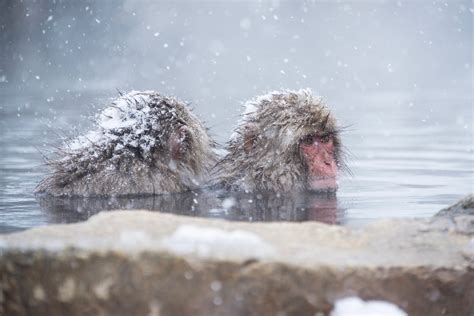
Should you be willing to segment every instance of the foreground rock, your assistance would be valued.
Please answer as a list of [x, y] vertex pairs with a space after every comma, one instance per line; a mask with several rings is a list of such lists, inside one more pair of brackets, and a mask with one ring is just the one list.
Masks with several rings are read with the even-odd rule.
[[142, 211], [117, 211], [98, 214], [85, 223], [42, 227], [0, 237], [0, 315], [285, 315], [329, 315], [336, 300], [349, 296], [357, 296], [367, 300], [384, 300], [395, 304], [410, 315], [472, 315], [474, 311], [474, 232], [466, 222], [474, 222], [474, 216], [464, 215], [462, 221], [437, 219], [427, 220], [392, 220], [377, 222], [359, 230], [314, 223], [240, 223], [185, 217]]

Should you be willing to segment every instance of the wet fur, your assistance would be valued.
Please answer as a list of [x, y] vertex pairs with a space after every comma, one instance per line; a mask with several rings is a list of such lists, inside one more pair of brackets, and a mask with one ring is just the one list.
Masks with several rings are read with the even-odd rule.
[[[117, 102], [127, 102], [127, 107], [142, 111], [144, 106], [149, 107], [145, 126], [136, 137], [136, 146], [124, 142], [124, 136], [135, 137], [137, 125], [108, 131], [111, 137], [106, 144], [95, 144], [92, 140], [89, 146], [73, 151], [67, 143], [57, 151], [56, 157], [46, 160], [52, 171], [36, 188], [35, 193], [45, 193], [55, 196], [86, 196], [145, 195], [188, 191], [198, 186], [207, 180], [209, 169], [215, 164], [216, 158], [214, 152], [215, 144], [208, 135], [205, 127], [182, 101], [153, 92], [135, 92], [120, 96], [109, 107], [117, 106]], [[172, 159], [168, 143], [171, 134], [177, 126], [186, 125], [191, 132], [187, 145], [187, 150], [182, 159], [177, 161]], [[148, 151], [139, 145], [151, 140]], [[143, 102], [146, 97], [149, 102]]]
[[300, 152], [299, 145], [302, 138], [309, 134], [329, 135], [333, 136], [335, 158], [339, 168], [345, 169], [342, 157], [341, 141], [336, 121], [329, 109], [320, 99], [313, 96], [310, 90], [276, 92], [250, 101], [245, 105], [252, 110], [245, 113], [233, 136], [227, 145], [228, 154], [216, 165], [214, 183], [230, 190], [261, 191], [299, 191], [308, 189], [307, 181], [308, 173], [308, 168]]

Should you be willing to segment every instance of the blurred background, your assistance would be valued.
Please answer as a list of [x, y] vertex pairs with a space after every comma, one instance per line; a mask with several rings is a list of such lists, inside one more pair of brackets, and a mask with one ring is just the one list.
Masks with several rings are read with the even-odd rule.
[[83, 132], [90, 124], [89, 117], [116, 95], [116, 90], [155, 90], [187, 100], [211, 129], [211, 133], [221, 144], [226, 141], [239, 116], [242, 102], [262, 93], [283, 88], [312, 88], [315, 93], [323, 96], [343, 125], [349, 126], [345, 135], [345, 144], [351, 154], [349, 163], [354, 175], [341, 178], [339, 200], [345, 205], [347, 222], [381, 217], [430, 216], [442, 207], [473, 191], [472, 20], [474, 9], [471, 1], [376, 1], [145, 1], [1, 0], [0, 5], [0, 105], [1, 122], [0, 195], [3, 210], [0, 221], [6, 227], [26, 227], [47, 222], [31, 192], [46, 172], [38, 149], [61, 142], [61, 136]]

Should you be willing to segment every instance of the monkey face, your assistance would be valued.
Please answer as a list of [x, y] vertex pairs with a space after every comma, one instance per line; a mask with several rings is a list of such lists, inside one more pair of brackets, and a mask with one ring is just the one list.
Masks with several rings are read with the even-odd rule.
[[228, 153], [218, 165], [222, 183], [225, 187], [237, 190], [242, 189], [250, 191], [335, 191], [338, 168], [344, 166], [341, 153], [341, 141], [338, 134], [339, 130], [335, 119], [320, 98], [313, 97], [310, 90], [274, 92], [257, 98], [246, 103], [246, 111], [227, 148]]
[[315, 191], [336, 189], [337, 187], [336, 183], [337, 167], [336, 159], [334, 154], [335, 148], [333, 134], [327, 134], [321, 135], [311, 134], [304, 137], [300, 142], [299, 147], [301, 155], [307, 167], [307, 184], [309, 189]]

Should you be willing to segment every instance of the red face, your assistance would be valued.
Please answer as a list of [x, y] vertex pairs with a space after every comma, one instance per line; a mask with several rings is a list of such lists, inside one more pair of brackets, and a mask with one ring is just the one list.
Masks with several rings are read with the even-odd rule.
[[308, 135], [300, 142], [300, 150], [302, 155], [305, 160], [308, 167], [308, 184], [310, 189], [316, 191], [321, 190], [336, 189], [337, 187], [336, 181], [337, 169], [337, 165], [334, 154], [334, 147], [333, 138], [329, 135], [322, 136], [312, 135]]

